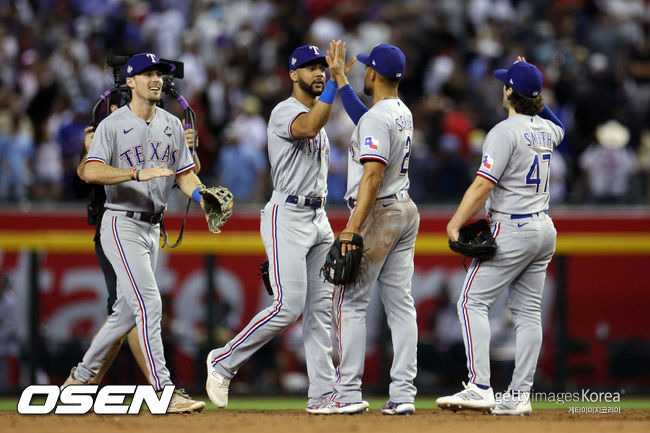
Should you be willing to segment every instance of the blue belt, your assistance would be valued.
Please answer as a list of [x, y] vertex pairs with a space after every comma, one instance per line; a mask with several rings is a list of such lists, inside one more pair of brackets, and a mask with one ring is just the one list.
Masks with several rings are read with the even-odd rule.
[[512, 214], [510, 215], [511, 219], [518, 219], [531, 218], [534, 216], [540, 216], [541, 213], [548, 214], [548, 211], [546, 210], [544, 211], [527, 214]]
[[[348, 198], [347, 204], [351, 209], [355, 207], [356, 203], [357, 200], [350, 198], [349, 200]], [[377, 200], [390, 199], [397, 199], [397, 195], [396, 194], [392, 194], [387, 196], [377, 198]]]
[[163, 218], [163, 212], [152, 214], [154, 213], [143, 213], [130, 211], [126, 211], [126, 216], [132, 218], [138, 219], [139, 220], [153, 225], [161, 222]]
[[[304, 206], [316, 209], [323, 207], [324, 199], [316, 196], [316, 198], [305, 197], [304, 202]], [[297, 205], [299, 204], [299, 196], [290, 195], [286, 197], [286, 202]]]

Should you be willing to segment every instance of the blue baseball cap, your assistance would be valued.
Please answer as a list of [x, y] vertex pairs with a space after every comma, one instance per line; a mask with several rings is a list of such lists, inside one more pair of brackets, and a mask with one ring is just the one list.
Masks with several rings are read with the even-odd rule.
[[377, 44], [369, 54], [358, 54], [356, 57], [358, 61], [373, 69], [381, 75], [391, 79], [401, 79], [404, 75], [406, 64], [406, 58], [404, 54], [398, 47], [387, 44]]
[[533, 98], [537, 97], [541, 92], [543, 84], [543, 76], [536, 66], [530, 63], [520, 61], [515, 63], [508, 69], [499, 69], [494, 71], [494, 76], [511, 88], [516, 92], [524, 97]]
[[172, 63], [161, 62], [157, 56], [151, 53], [140, 53], [132, 56], [126, 64], [125, 73], [125, 77], [131, 77], [149, 68], [159, 68], [164, 74], [168, 74], [174, 71], [176, 65], [170, 64]]
[[325, 56], [317, 46], [313, 45], [307, 45], [296, 48], [289, 58], [289, 69], [294, 70], [306, 64], [315, 60], [320, 60], [326, 66], [328, 66], [326, 61]]

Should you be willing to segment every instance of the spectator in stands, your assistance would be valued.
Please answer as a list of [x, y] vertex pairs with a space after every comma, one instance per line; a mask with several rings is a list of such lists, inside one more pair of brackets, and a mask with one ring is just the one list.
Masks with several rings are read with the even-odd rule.
[[31, 131], [31, 124], [27, 118], [15, 109], [8, 114], [6, 129], [0, 131], [0, 201], [10, 200], [23, 201], [27, 200], [32, 179], [31, 168], [31, 161], [34, 151], [34, 143]]
[[44, 140], [37, 145], [35, 154], [33, 167], [34, 177], [34, 185], [32, 191], [32, 195], [34, 199], [46, 201], [53, 201], [61, 198], [63, 190], [63, 179], [64, 173], [61, 147], [59, 143], [51, 138], [47, 128], [44, 134]]
[[88, 124], [91, 114], [91, 105], [86, 99], [80, 99], [74, 102], [69, 118], [63, 121], [55, 139], [60, 145], [64, 174], [64, 193], [67, 198], [72, 198], [72, 179], [79, 160], [80, 143], [84, 143], [84, 130]]
[[[55, 129], [53, 137], [61, 142], [65, 162], [68, 137], [56, 137], [60, 122], [67, 123], [66, 112], [59, 107], [68, 99], [94, 101], [112, 79], [104, 64], [107, 55], [149, 51], [186, 62], [186, 80], [177, 82], [193, 106], [205, 105], [205, 121], [199, 150], [208, 170], [219, 155], [226, 124], [241, 110], [246, 94], [255, 93], [261, 100], [260, 116], [265, 120], [281, 96], [277, 92], [284, 87], [283, 65], [295, 42], [344, 32], [349, 52], [367, 52], [379, 41], [403, 46], [408, 57], [416, 60], [403, 77], [400, 97], [411, 107], [424, 106], [416, 123], [423, 129], [422, 142], [431, 152], [439, 136], [447, 131], [460, 137], [462, 157], [468, 158], [468, 135], [473, 128], [489, 129], [496, 123], [501, 89], [493, 83], [489, 70], [513, 62], [512, 52], [524, 52], [542, 68], [547, 85], [555, 91], [560, 116], [567, 127], [566, 159], [568, 175], [578, 172], [580, 155], [590, 144], [595, 127], [611, 118], [625, 119], [630, 134], [629, 147], [638, 149], [640, 136], [650, 117], [649, 98], [649, 44], [643, 1], [569, 1], [557, 2], [497, 0], [474, 0], [467, 2], [412, 0], [404, 2], [398, 0], [346, 2], [298, 2], [303, 13], [297, 15], [294, 3], [269, 0], [204, 0], [140, 2], [107, 2], [90, 0], [69, 2], [35, 1], [7, 2], [0, 15], [0, 92], [14, 92], [21, 111], [26, 111], [36, 128], [33, 142], [44, 143], [42, 124]], [[419, 203], [438, 201], [435, 188], [420, 188]], [[566, 183], [568, 197], [582, 199], [571, 177]], [[444, 106], [426, 108], [428, 101], [449, 100]], [[420, 167], [424, 173], [433, 169], [435, 159], [429, 158], [429, 167]], [[362, 76], [351, 75], [350, 81], [360, 83]], [[72, 127], [71, 136], [84, 129]]]
[[628, 129], [616, 120], [609, 120], [595, 129], [596, 142], [590, 145], [580, 157], [579, 163], [582, 170], [588, 179], [589, 195], [592, 202], [610, 204], [627, 202], [629, 191], [629, 179], [638, 169], [638, 164], [635, 153], [627, 146], [630, 136]]
[[238, 200], [244, 202], [263, 200], [267, 181], [268, 163], [266, 155], [266, 123], [259, 113], [261, 109], [261, 104], [255, 96], [247, 96], [242, 103], [242, 112], [226, 128], [226, 145], [221, 149], [217, 174], [221, 177], [220, 183], [230, 189]]

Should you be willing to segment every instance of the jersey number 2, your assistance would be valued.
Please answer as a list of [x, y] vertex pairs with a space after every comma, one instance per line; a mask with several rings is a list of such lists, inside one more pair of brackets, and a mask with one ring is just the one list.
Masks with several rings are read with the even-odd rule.
[[408, 171], [409, 160], [411, 149], [411, 137], [409, 136], [406, 141], [405, 147], [406, 149], [406, 153], [404, 157], [400, 171], [400, 175], [406, 175]]
[[536, 186], [536, 194], [540, 194], [540, 190], [541, 178], [542, 176], [541, 171], [543, 170], [545, 174], [544, 177], [544, 188], [542, 194], [546, 194], [548, 189], [548, 182], [550, 171], [550, 165], [551, 153], [546, 153], [542, 155], [542, 164], [546, 163], [548, 164], [545, 168], [544, 166], [540, 167], [539, 158], [536, 153], [534, 159], [526, 178], [526, 186]]

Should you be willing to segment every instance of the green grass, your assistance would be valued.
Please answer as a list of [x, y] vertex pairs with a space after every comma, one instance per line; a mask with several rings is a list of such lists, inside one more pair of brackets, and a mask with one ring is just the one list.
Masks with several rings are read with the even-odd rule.
[[[306, 402], [306, 398], [296, 397], [234, 397], [229, 400], [228, 410], [304, 410]], [[619, 407], [623, 410], [639, 409], [644, 410], [650, 410], [650, 397], [624, 397], [621, 402], [613, 403], [604, 403], [600, 404], [594, 403], [571, 402], [560, 405], [553, 402], [533, 402], [533, 409], [563, 409], [567, 410], [571, 407]], [[18, 398], [0, 398], [0, 411], [16, 411]], [[435, 397], [424, 396], [416, 399], [416, 407], [424, 409], [430, 409], [435, 407]], [[370, 408], [378, 410], [385, 402], [387, 398], [369, 398]], [[196, 398], [206, 401], [208, 410], [216, 410], [216, 407], [204, 396], [193, 396]]]

